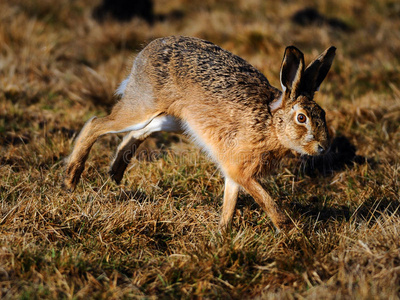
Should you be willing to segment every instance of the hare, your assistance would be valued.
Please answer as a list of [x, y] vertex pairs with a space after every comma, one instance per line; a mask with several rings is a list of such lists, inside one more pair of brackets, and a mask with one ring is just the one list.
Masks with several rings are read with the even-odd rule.
[[327, 151], [330, 145], [324, 110], [312, 99], [328, 72], [335, 55], [335, 47], [330, 47], [305, 68], [303, 53], [293, 46], [286, 47], [280, 71], [281, 91], [270, 85], [265, 76], [246, 61], [208, 41], [190, 37], [173, 36], [154, 40], [137, 55], [130, 74], [117, 90], [122, 96], [108, 116], [101, 118], [94, 117], [87, 122], [77, 138], [72, 153], [68, 158], [64, 183], [66, 187], [73, 190], [78, 182], [90, 150], [97, 138], [108, 133], [130, 132], [119, 146], [110, 170], [111, 177], [119, 183], [130, 160], [140, 143], [153, 132], [163, 131], [184, 132], [215, 161], [225, 178], [222, 214], [220, 225], [221, 229], [229, 228], [234, 212], [240, 187], [250, 194], [268, 215], [277, 229], [287, 229], [293, 227], [290, 219], [278, 206], [256, 179], [269, 171], [291, 150], [307, 155], [320, 155]]

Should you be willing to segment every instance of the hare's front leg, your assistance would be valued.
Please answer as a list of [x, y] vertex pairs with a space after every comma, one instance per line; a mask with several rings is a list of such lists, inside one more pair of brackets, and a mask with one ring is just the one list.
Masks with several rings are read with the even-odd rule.
[[223, 204], [222, 214], [219, 226], [221, 231], [226, 231], [229, 227], [231, 224], [237, 201], [239, 188], [239, 185], [229, 177], [226, 177], [225, 182], [225, 186]]
[[274, 225], [279, 229], [287, 230], [293, 227], [293, 224], [289, 218], [280, 210], [275, 202], [271, 197], [255, 179], [251, 178], [249, 179], [240, 181], [241, 186], [249, 193], [262, 208], [268, 215], [271, 219]]

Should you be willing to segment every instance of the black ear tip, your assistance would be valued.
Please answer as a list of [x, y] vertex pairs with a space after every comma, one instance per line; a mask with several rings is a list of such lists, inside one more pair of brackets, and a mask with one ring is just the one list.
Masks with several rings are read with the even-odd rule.
[[285, 50], [286, 53], [286, 51], [297, 52], [301, 52], [298, 48], [292, 45], [291, 46], [287, 46]]
[[288, 55], [289, 53], [294, 55], [299, 58], [303, 58], [303, 53], [296, 47], [292, 45], [291, 46], [287, 46], [285, 50], [285, 55]]
[[337, 48], [335, 46], [331, 46], [328, 50], [328, 52], [335, 53]]
[[289, 45], [291, 46], [287, 46], [286, 49], [287, 50], [298, 50], [298, 48], [293, 45]]

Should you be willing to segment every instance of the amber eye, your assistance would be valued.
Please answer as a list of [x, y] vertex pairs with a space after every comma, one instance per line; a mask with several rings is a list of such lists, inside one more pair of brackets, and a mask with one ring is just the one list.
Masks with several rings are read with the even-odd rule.
[[305, 123], [307, 119], [307, 117], [303, 114], [301, 113], [297, 115], [297, 121], [300, 123]]

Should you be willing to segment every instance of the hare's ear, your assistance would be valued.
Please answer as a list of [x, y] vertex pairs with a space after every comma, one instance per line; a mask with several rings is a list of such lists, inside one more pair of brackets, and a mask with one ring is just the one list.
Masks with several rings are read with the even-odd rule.
[[304, 57], [302, 52], [292, 45], [286, 48], [280, 71], [280, 79], [282, 87], [284, 93], [289, 93], [290, 98], [294, 98], [298, 95], [300, 88], [300, 84], [304, 71]]
[[319, 90], [320, 85], [325, 78], [329, 71], [335, 56], [335, 52], [336, 48], [331, 46], [315, 59], [309, 65], [304, 72], [304, 75], [302, 81], [302, 86], [301, 88], [302, 92], [305, 92], [312, 96], [314, 92]]

